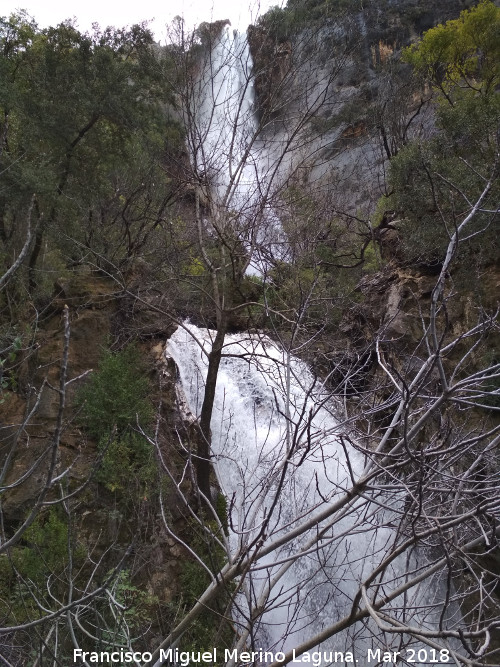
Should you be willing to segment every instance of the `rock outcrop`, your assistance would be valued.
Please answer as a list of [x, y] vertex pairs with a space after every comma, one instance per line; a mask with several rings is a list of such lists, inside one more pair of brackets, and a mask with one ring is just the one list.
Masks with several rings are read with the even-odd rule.
[[[298, 114], [304, 114], [309, 155], [316, 155], [302, 166], [300, 150], [292, 159], [301, 170], [301, 178], [308, 182], [341, 183], [343, 206], [352, 210], [371, 209], [382, 193], [380, 185], [388, 144], [382, 140], [396, 113], [414, 114], [421, 103], [421, 95], [405, 100], [406, 112], [399, 109], [401, 102], [394, 97], [399, 92], [387, 87], [387, 67], [410, 42], [438, 23], [457, 17], [467, 4], [459, 0], [448, 0], [438, 5], [430, 1], [394, 0], [381, 6], [379, 2], [368, 2], [356, 13], [323, 14], [318, 19], [304, 11], [296, 19], [291, 9], [276, 13], [272, 19], [248, 28], [248, 38], [254, 63], [256, 103], [257, 112], [262, 121], [264, 140], [275, 141], [285, 136]], [[432, 126], [432, 113], [422, 107], [414, 121], [415, 134]], [[311, 110], [303, 109], [305, 98], [311, 103]], [[289, 26], [285, 35], [280, 21]]]

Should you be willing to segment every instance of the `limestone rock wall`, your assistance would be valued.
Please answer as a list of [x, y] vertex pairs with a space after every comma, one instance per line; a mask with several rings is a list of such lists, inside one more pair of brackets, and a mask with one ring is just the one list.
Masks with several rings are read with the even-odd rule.
[[[277, 39], [269, 26], [250, 26], [248, 33], [255, 73], [256, 107], [263, 124], [263, 138], [271, 143], [285, 140], [290, 127], [298, 116], [309, 113], [304, 105], [313, 100], [321, 99], [321, 103], [307, 120], [304, 135], [308, 143], [307, 153], [315, 158], [304, 160], [304, 152], [297, 151], [292, 160], [303, 182], [317, 183], [340, 190], [344, 208], [370, 210], [382, 193], [383, 169], [387, 157], [381, 137], [380, 125], [392, 123], [391, 115], [414, 112], [420, 101], [419, 96], [405, 101], [406, 111], [399, 111], [394, 87], [388, 86], [385, 66], [407, 45], [424, 31], [438, 23], [457, 17], [468, 4], [460, 0], [448, 0], [439, 4], [430, 1], [392, 0], [383, 3], [372, 1], [364, 4], [359, 12], [313, 20], [285, 39]], [[415, 135], [432, 128], [432, 111], [420, 114], [414, 124]]]

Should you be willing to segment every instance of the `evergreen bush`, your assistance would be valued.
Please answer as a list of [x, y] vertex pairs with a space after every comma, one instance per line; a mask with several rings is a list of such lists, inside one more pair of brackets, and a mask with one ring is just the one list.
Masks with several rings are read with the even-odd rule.
[[142, 497], [147, 497], [155, 471], [152, 446], [136, 429], [137, 424], [146, 429], [152, 417], [152, 407], [148, 397], [150, 386], [139, 352], [135, 346], [130, 346], [119, 352], [106, 351], [97, 370], [79, 394], [77, 400], [82, 409], [82, 419], [88, 434], [97, 440], [99, 451], [104, 452], [102, 463], [97, 475], [98, 480], [112, 491], [123, 491], [132, 485]]
[[77, 401], [81, 406], [84, 425], [90, 435], [98, 440], [108, 437], [115, 430], [118, 437], [122, 436], [125, 431], [139, 423], [144, 426], [151, 420], [152, 411], [148, 396], [150, 385], [139, 352], [135, 346], [130, 346], [119, 352], [105, 351], [98, 369], [79, 393]]

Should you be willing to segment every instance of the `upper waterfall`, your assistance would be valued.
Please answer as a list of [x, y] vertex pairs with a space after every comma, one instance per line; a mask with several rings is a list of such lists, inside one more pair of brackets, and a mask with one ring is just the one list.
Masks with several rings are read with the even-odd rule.
[[275, 146], [261, 138], [260, 126], [255, 111], [253, 63], [246, 35], [225, 25], [206, 56], [195, 84], [189, 112], [193, 121], [188, 123], [188, 144], [196, 181], [203, 192], [209, 213], [205, 222], [207, 227], [238, 240], [247, 251], [249, 259], [247, 274], [263, 275], [269, 266], [269, 253], [283, 261], [282, 228], [275, 210], [279, 185], [276, 170]]
[[252, 61], [246, 35], [225, 25], [205, 63], [197, 85], [194, 111], [199, 137], [198, 150], [193, 152], [194, 167], [203, 172], [211, 188], [215, 191], [219, 205], [243, 209], [255, 199], [258, 180], [258, 164], [253, 152], [257, 131], [257, 124], [254, 112], [254, 94], [252, 74]]

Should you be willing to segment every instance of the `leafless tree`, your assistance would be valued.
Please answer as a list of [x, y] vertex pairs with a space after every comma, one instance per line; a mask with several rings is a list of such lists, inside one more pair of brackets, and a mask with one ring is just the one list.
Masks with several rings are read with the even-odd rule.
[[[296, 184], [298, 161], [318, 154], [318, 144], [311, 139], [309, 122], [329, 96], [331, 80], [307, 89], [303, 114], [286, 123], [270, 113], [248, 127], [249, 113], [241, 95], [254, 76], [237, 38], [213, 36], [210, 26], [188, 42], [182, 32], [176, 47], [179, 105], [187, 131], [188, 158], [179, 161], [176, 169], [192, 192], [195, 208], [193, 227], [185, 230], [185, 248], [197, 250], [179, 281], [195, 288], [212, 304], [214, 329], [205, 330], [185, 322], [167, 348], [178, 364], [187, 403], [201, 429], [201, 445], [193, 454], [179, 432], [179, 446], [186, 458], [181, 478], [173, 472], [160, 443], [161, 409], [155, 434], [142, 433], [157, 449], [160, 466], [209, 548], [208, 559], [176, 532], [169, 519], [164, 489], [160, 488], [163, 529], [186, 549], [211, 581], [196, 603], [178, 620], [153, 653], [154, 667], [176, 660], [162, 653], [182, 647], [183, 635], [207, 612], [218, 616], [232, 638], [228, 654], [217, 656], [229, 665], [245, 662], [284, 664], [315, 649], [342, 654], [338, 659], [320, 658], [323, 663], [345, 661], [418, 663], [433, 662], [478, 665], [498, 662], [499, 610], [497, 556], [499, 497], [498, 447], [500, 433], [497, 421], [500, 363], [486, 354], [488, 340], [498, 332], [498, 314], [476, 307], [462, 326], [452, 326], [449, 315], [454, 300], [453, 263], [459, 247], [468, 242], [478, 216], [485, 213], [495, 220], [499, 210], [490, 206], [490, 195], [499, 171], [497, 161], [484, 176], [484, 191], [473, 201], [463, 192], [463, 213], [451, 228], [448, 246], [427, 302], [416, 304], [421, 327], [411, 352], [402, 353], [389, 325], [404, 312], [397, 305], [372, 340], [370, 375], [344, 358], [320, 380], [298, 359], [315, 334], [306, 324], [307, 313], [322, 300], [319, 270], [301, 285], [298, 307], [278, 308], [266, 288], [271, 286], [269, 264], [304, 255], [321, 240], [320, 235], [301, 236], [300, 224], [294, 227], [291, 212], [287, 237], [274, 226], [276, 210], [285, 211], [287, 188]], [[105, 560], [89, 552], [90, 567], [85, 585], [75, 589], [71, 562], [66, 573], [63, 598], [48, 582], [50, 609], [32, 595], [40, 615], [32, 622], [2, 629], [4, 636], [41, 627], [38, 665], [46, 651], [57, 662], [57, 638], [63, 623], [74, 648], [80, 649], [79, 636], [96, 642], [104, 634], [111, 644], [133, 649], [135, 640], [117, 592], [119, 585], [116, 568], [97, 589], [95, 573]], [[56, 471], [58, 444], [65, 403], [69, 338], [68, 314], [65, 310], [65, 336], [58, 394], [60, 407], [44, 485], [34, 510], [23, 523], [25, 533], [40, 507], [56, 502], [71, 516], [71, 497], [62, 484], [66, 472]], [[231, 316], [249, 307], [275, 312], [273, 336], [281, 347], [261, 332], [229, 334]], [[182, 484], [195, 467], [204, 505], [194, 511]], [[227, 516], [216, 509], [209, 478], [212, 460], [227, 501]], [[244, 294], [247, 270], [253, 263], [263, 287], [260, 302]], [[268, 141], [277, 122], [289, 128], [283, 145], [270, 149]], [[217, 106], [227, 109], [231, 128], [221, 136]], [[291, 63], [280, 79], [284, 96], [294, 71]], [[229, 83], [235, 57], [239, 61], [236, 93]], [[349, 378], [358, 380], [354, 397], [345, 392]], [[255, 651], [253, 659], [241, 658], [240, 651]], [[49, 493], [60, 483], [61, 493], [53, 498]], [[263, 153], [267, 169], [259, 171]], [[262, 659], [261, 648], [273, 655]]]
[[[68, 370], [71, 338], [70, 311], [66, 304], [62, 313], [62, 344], [57, 385], [52, 384], [47, 373], [37, 387], [29, 385], [24, 414], [19, 423], [12, 422], [8, 411], [13, 392], [3, 391], [7, 387], [2, 383], [3, 420], [0, 429], [0, 565], [3, 590], [11, 593], [0, 601], [0, 659], [5, 665], [41, 664], [48, 659], [59, 665], [69, 641], [78, 649], [79, 628], [86, 623], [81, 619], [92, 612], [93, 619], [100, 608], [103, 621], [111, 616], [114, 620], [112, 632], [118, 633], [122, 644], [126, 625], [122, 607], [113, 592], [119, 583], [124, 563], [129, 553], [123, 548], [117, 559], [110, 557], [115, 546], [112, 539], [104, 552], [96, 539], [88, 541], [86, 554], [82, 553], [82, 542], [77, 540], [76, 524], [82, 520], [78, 510], [82, 497], [92, 482], [104, 456], [105, 449], [86, 470], [87, 474], [75, 484], [71, 479], [73, 470], [81, 461], [81, 450], [70, 456], [64, 454], [61, 439], [70, 419], [67, 402], [70, 385], [83, 379], [92, 369], [70, 378]], [[54, 394], [56, 403], [54, 422], [46, 447], [36, 442], [37, 421]], [[58, 553], [53, 555], [49, 549], [38, 549], [45, 541], [61, 539], [60, 527], [64, 541], [57, 543]], [[62, 518], [55, 528], [45, 521], [56, 510]], [[19, 265], [17, 260], [0, 280], [4, 286]], [[16, 511], [12, 511], [12, 499], [17, 494], [25, 498]], [[41, 585], [39, 572], [48, 572], [47, 580]], [[30, 545], [30, 541], [38, 535], [39, 544]], [[29, 235], [19, 258], [29, 245]]]

